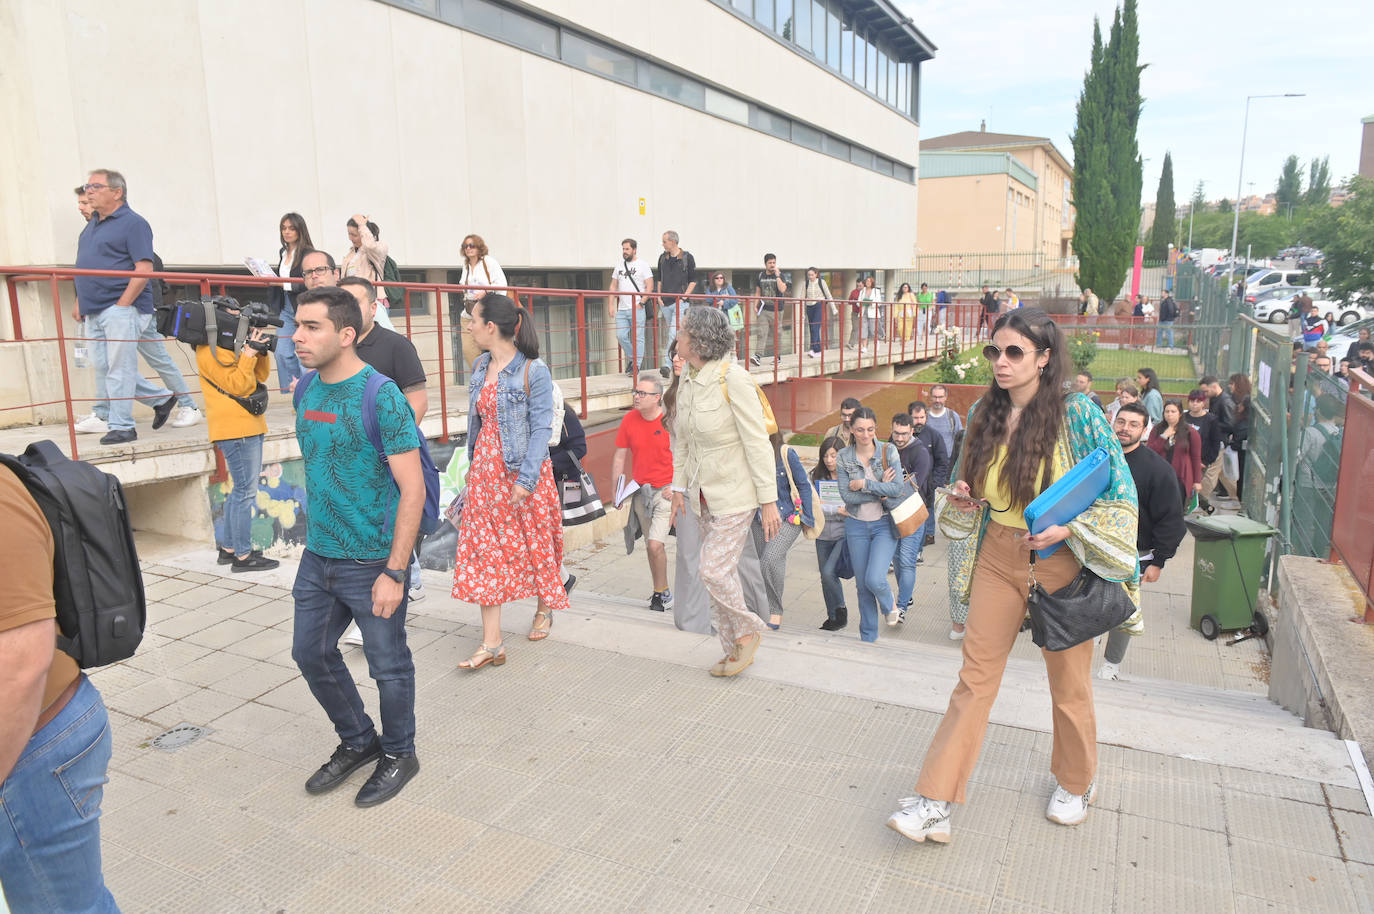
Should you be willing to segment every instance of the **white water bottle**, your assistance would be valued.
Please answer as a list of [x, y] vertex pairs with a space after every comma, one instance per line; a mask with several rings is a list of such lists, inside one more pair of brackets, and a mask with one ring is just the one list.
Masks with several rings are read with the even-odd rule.
[[88, 351], [86, 343], [86, 327], [84, 321], [76, 324], [76, 334], [74, 338], [75, 342], [73, 353], [75, 367], [80, 368], [85, 368], [88, 364]]

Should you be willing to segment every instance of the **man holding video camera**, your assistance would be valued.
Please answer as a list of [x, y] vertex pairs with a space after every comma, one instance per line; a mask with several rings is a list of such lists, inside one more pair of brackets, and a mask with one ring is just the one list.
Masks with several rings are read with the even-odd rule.
[[[234, 573], [275, 569], [280, 563], [252, 549], [251, 530], [267, 426], [264, 414], [267, 401], [266, 381], [271, 365], [266, 357], [276, 340], [267, 315], [249, 308], [248, 321], [241, 321], [243, 311], [233, 299], [216, 299], [214, 312], [216, 327], [195, 350], [205, 406], [210, 441], [220, 449], [232, 479], [232, 489], [224, 503], [223, 524], [217, 528], [218, 564], [230, 564]], [[239, 336], [240, 323], [246, 333]]]

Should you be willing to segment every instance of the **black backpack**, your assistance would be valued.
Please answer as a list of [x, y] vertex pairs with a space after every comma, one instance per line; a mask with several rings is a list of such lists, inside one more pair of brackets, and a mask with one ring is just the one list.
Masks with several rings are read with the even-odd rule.
[[74, 658], [82, 669], [106, 665], [132, 657], [141, 640], [146, 621], [146, 600], [126, 501], [119, 480], [86, 462], [69, 460], [49, 439], [30, 444], [21, 456], [0, 454], [0, 463], [11, 469], [27, 488], [50, 525], [54, 541], [54, 593], [59, 634], [58, 647]]
[[[388, 301], [389, 308], [402, 309], [399, 313], [403, 313], [405, 290], [401, 288], [388, 285], [382, 289]], [[381, 279], [385, 282], [399, 282], [403, 281], [397, 264], [389, 255], [385, 260]]]

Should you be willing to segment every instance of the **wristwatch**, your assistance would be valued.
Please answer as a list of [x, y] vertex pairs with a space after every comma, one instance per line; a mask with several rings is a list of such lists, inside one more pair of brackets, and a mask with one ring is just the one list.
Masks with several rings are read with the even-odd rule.
[[383, 567], [382, 573], [397, 583], [401, 584], [405, 584], [408, 574], [408, 569], [404, 570], [396, 570], [389, 567]]

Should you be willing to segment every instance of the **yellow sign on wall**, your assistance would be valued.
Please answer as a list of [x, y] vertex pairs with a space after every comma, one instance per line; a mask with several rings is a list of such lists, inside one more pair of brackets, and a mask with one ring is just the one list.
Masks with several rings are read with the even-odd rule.
[[642, 197], [638, 197], [638, 207], [639, 215], [644, 216], [646, 213], [646, 198]]

